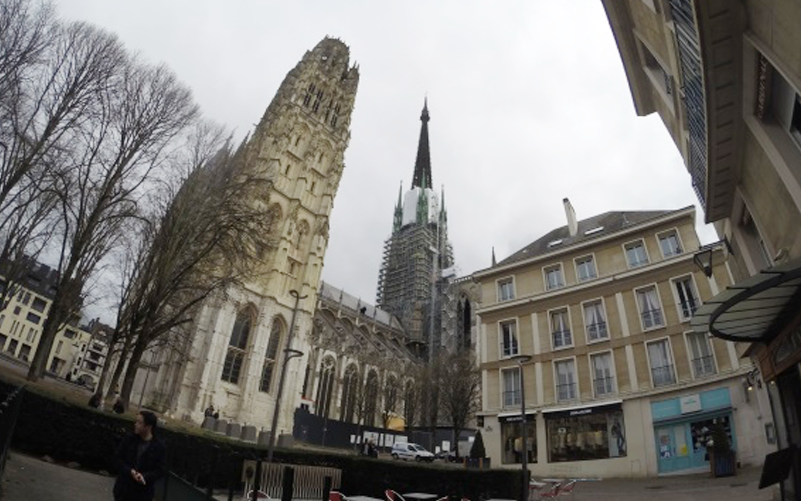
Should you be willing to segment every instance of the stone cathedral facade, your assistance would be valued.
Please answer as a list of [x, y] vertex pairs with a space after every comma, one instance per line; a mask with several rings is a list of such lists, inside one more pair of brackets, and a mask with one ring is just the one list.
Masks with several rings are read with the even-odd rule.
[[303, 356], [289, 361], [278, 425], [278, 433], [291, 433], [294, 411], [300, 404], [308, 359], [313, 351], [309, 343], [324, 257], [328, 242], [329, 218], [344, 167], [344, 154], [350, 138], [349, 126], [359, 81], [359, 67], [349, 65], [349, 48], [338, 39], [326, 38], [303, 56], [302, 60], [288, 73], [246, 145], [249, 165], [272, 176], [275, 180], [268, 200], [274, 220], [277, 246], [264, 260], [264, 269], [258, 279], [242, 288], [227, 291], [206, 302], [196, 319], [188, 358], [174, 353], [161, 353], [154, 384], [146, 390], [150, 404], [177, 418], [200, 422], [206, 407], [211, 404], [228, 420], [269, 429], [295, 300], [289, 291], [294, 290], [307, 298], [299, 301], [292, 348], [304, 352]]

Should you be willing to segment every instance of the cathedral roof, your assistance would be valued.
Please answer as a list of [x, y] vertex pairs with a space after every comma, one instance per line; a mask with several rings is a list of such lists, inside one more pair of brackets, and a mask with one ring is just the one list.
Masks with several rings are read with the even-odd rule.
[[497, 263], [497, 267], [552, 252], [558, 248], [563, 248], [578, 243], [602, 237], [640, 223], [668, 214], [685, 210], [685, 207], [676, 211], [667, 210], [649, 211], [611, 211], [582, 220], [578, 222], [578, 231], [575, 236], [570, 236], [569, 229], [567, 225], [555, 229], [503, 260]]
[[324, 298], [339, 303], [343, 306], [355, 311], [360, 312], [364, 308], [362, 315], [368, 318], [391, 328], [404, 330], [397, 318], [388, 312], [364, 301], [350, 294], [323, 281], [320, 286], [320, 295]]
[[432, 182], [431, 165], [429, 145], [428, 124], [430, 118], [427, 106], [427, 100], [426, 98], [420, 119], [422, 123], [421, 128], [417, 154], [413, 176], [412, 187], [429, 188], [433, 187]]

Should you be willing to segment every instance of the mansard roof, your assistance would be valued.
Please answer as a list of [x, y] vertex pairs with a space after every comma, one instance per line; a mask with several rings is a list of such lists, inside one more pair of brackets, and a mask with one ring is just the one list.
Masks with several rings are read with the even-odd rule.
[[578, 230], [575, 236], [571, 236], [567, 225], [555, 229], [551, 231], [498, 263], [496, 266], [501, 266], [555, 251], [565, 247], [605, 236], [671, 213], [685, 210], [688, 208], [682, 208], [674, 211], [670, 210], [642, 211], [611, 211], [582, 220], [578, 222]]

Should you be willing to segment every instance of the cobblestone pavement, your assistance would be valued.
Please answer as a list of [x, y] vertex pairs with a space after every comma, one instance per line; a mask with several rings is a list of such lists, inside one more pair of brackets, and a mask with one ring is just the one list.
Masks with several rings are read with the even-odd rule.
[[[609, 479], [596, 482], [583, 482], [578, 485], [572, 499], [578, 501], [770, 501], [774, 498], [771, 489], [757, 490], [760, 473], [759, 468], [748, 468], [739, 471], [736, 477], [713, 479], [706, 475], [678, 476], [643, 479]], [[9, 457], [3, 482], [3, 501], [59, 500], [112, 501], [113, 478], [103, 476], [48, 463], [29, 456], [13, 453]], [[228, 499], [220, 493], [216, 499]], [[352, 495], [361, 493], [345, 493]]]

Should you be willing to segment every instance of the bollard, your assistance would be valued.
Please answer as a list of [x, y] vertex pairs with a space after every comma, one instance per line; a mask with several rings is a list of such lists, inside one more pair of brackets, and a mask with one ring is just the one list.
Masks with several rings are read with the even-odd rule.
[[322, 497], [322, 501], [329, 501], [330, 494], [332, 482], [332, 477], [328, 476], [325, 476], [324, 479], [323, 493]]
[[290, 467], [285, 467], [283, 471], [282, 492], [281, 501], [292, 501], [294, 478], [294, 469]]
[[217, 446], [213, 446], [212, 449], [211, 466], [208, 480], [207, 493], [207, 499], [214, 501], [213, 493], [215, 474], [216, 473], [219, 448]]
[[257, 501], [258, 497], [258, 493], [261, 487], [260, 483], [261, 479], [262, 464], [261, 459], [257, 459], [256, 465], [256, 469], [254, 479], [252, 493], [252, 497], [251, 501]]

